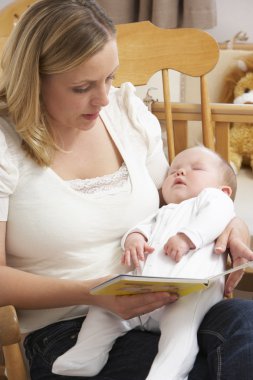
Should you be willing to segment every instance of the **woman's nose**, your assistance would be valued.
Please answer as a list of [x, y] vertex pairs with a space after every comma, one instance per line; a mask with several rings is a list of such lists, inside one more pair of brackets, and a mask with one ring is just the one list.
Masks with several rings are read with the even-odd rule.
[[102, 107], [106, 106], [109, 102], [108, 95], [108, 90], [106, 86], [104, 86], [99, 89], [99, 91], [98, 89], [94, 97], [92, 102], [93, 104], [94, 105]]

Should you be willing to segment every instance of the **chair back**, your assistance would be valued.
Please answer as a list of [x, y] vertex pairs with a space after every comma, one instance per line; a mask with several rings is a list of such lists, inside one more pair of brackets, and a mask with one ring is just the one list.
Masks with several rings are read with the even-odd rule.
[[158, 71], [162, 71], [163, 91], [165, 114], [165, 123], [166, 127], [169, 162], [173, 159], [175, 152], [174, 135], [172, 118], [170, 88], [168, 70], [173, 70], [194, 77], [200, 77], [200, 87], [203, 142], [205, 146], [214, 149], [214, 141], [208, 93], [205, 75], [212, 70], [218, 61], [219, 53], [218, 45], [212, 36], [204, 31], [192, 28], [172, 29], [163, 29], [156, 26], [148, 21], [133, 23], [117, 25], [117, 36], [120, 64], [114, 83], [115, 87], [128, 80], [137, 86], [146, 84], [152, 75]]
[[13, 27], [27, 7], [31, 5], [35, 0], [10, 0], [8, 5], [1, 10], [0, 13], [0, 37], [8, 37]]

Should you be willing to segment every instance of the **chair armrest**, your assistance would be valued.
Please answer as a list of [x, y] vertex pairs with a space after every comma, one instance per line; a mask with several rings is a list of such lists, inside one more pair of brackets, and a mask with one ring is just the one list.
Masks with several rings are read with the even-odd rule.
[[7, 346], [21, 341], [21, 335], [20, 331], [16, 312], [14, 307], [10, 305], [6, 306], [0, 307], [0, 346]]
[[10, 305], [8, 306], [0, 307], [0, 352], [2, 350], [1, 355], [0, 370], [2, 371], [1, 375], [0, 380], [5, 378], [3, 374], [6, 372], [8, 380], [27, 380], [28, 378], [27, 372], [21, 349], [20, 347], [21, 337], [17, 315], [14, 307]]

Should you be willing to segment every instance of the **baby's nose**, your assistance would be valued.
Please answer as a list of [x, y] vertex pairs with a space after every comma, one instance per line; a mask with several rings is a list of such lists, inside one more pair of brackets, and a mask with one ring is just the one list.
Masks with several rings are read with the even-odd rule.
[[185, 169], [181, 168], [177, 170], [177, 176], [184, 175], [185, 175]]

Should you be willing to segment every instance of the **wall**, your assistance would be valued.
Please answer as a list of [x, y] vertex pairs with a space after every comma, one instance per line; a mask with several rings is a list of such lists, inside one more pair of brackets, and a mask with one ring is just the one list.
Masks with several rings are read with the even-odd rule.
[[253, 42], [253, 27], [252, 23], [253, 5], [253, 0], [216, 0], [217, 8], [217, 25], [214, 29], [206, 30], [216, 38], [218, 42], [223, 42], [232, 38], [237, 32], [242, 31], [246, 32], [249, 37], [249, 42]]
[[[253, 42], [253, 28], [252, 24], [253, 4], [253, 0], [216, 0], [218, 17], [217, 18], [217, 25], [214, 29], [208, 30], [220, 43], [231, 38], [239, 31], [242, 30], [246, 32], [249, 36], [251, 41]], [[3, 8], [15, 0], [0, 0], [0, 9]]]
[[13, 1], [7, 0], [0, 0], [0, 9], [4, 8], [5, 6], [12, 2]]

